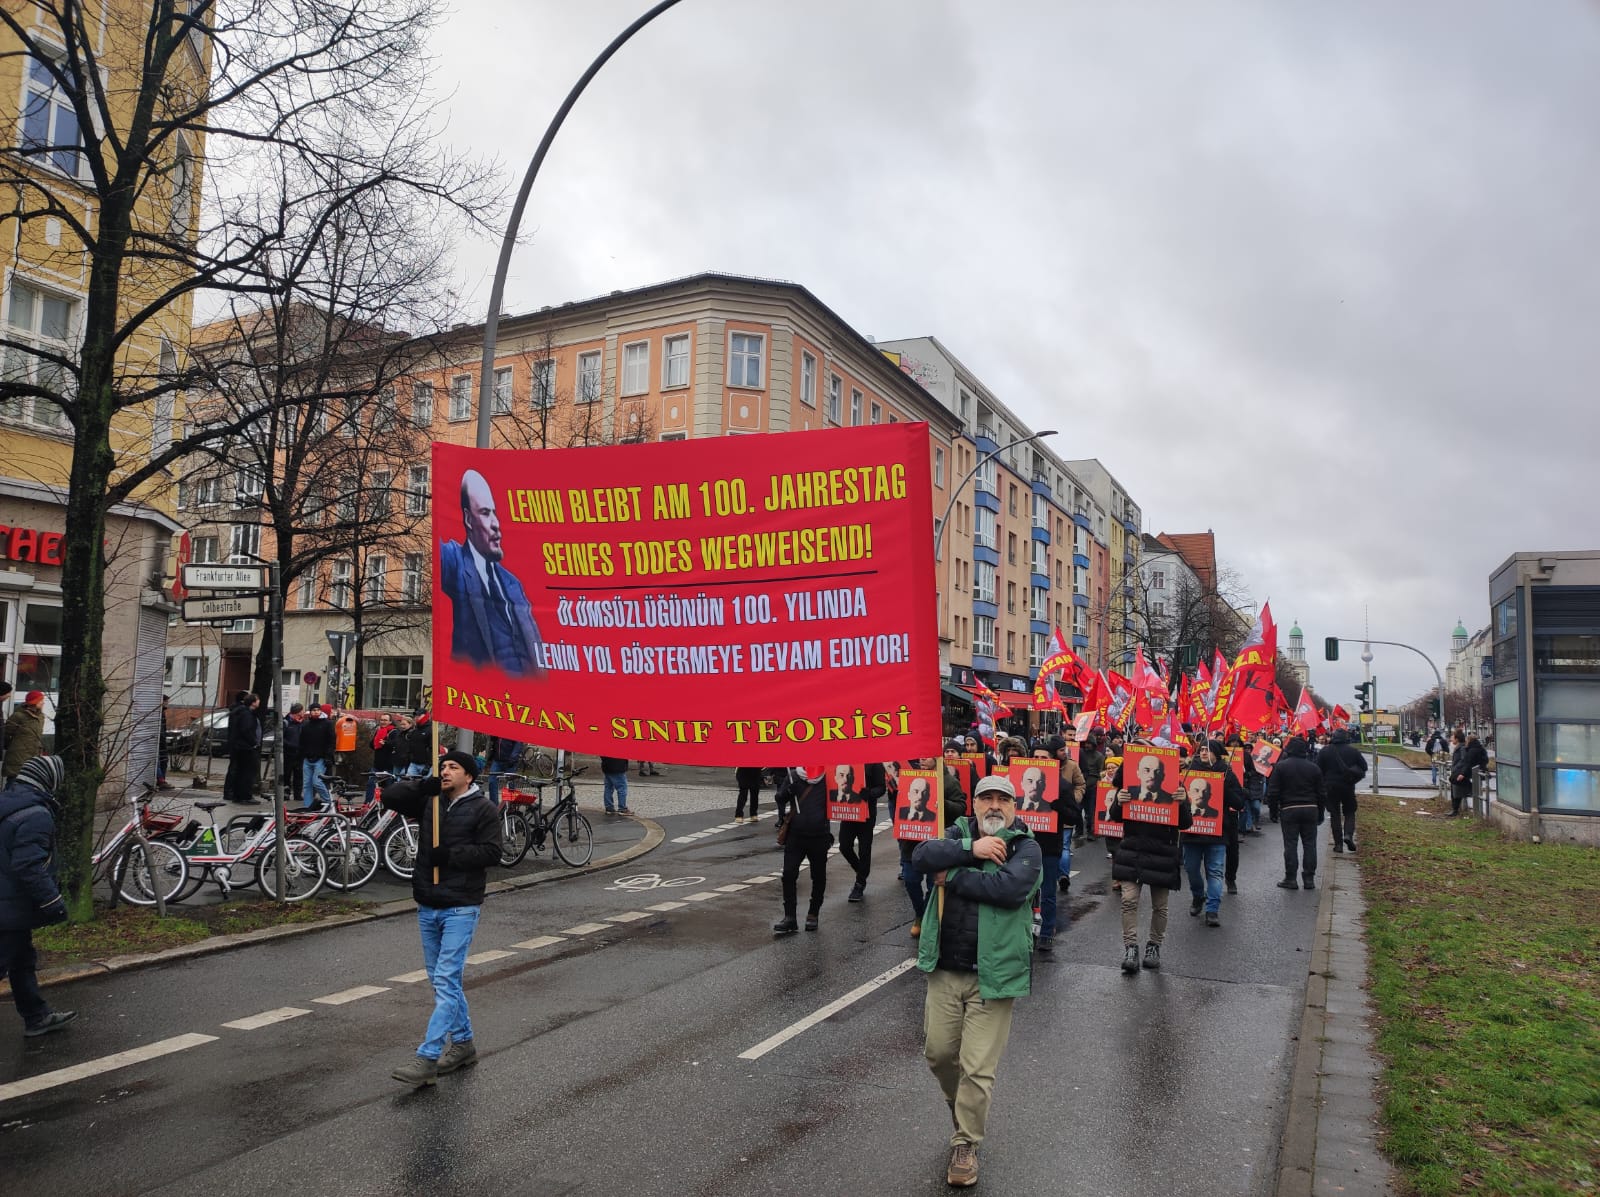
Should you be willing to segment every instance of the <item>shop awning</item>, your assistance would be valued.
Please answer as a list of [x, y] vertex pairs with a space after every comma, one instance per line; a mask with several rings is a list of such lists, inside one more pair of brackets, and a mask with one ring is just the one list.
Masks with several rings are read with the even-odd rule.
[[974, 706], [974, 696], [971, 691], [949, 684], [943, 684], [941, 688], [946, 696], [970, 706]]

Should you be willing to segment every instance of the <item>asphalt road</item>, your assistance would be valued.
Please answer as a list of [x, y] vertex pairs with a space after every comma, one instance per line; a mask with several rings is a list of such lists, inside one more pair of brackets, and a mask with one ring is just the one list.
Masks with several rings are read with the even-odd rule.
[[[677, 843], [726, 816], [707, 812], [666, 817], [667, 843], [621, 869], [491, 899], [473, 951], [506, 953], [469, 966], [468, 987], [481, 1063], [414, 1094], [388, 1077], [413, 1052], [431, 1007], [411, 918], [400, 917], [51, 990], [52, 1003], [82, 1012], [68, 1032], [0, 1044], [0, 1145], [8, 1194], [104, 1194], [594, 1194], [943, 1193], [948, 1115], [921, 1055], [921, 974], [906, 970], [752, 1060], [740, 1055], [912, 959], [909, 904], [895, 878], [895, 845], [880, 832], [867, 902], [848, 906], [844, 866], [835, 858], [820, 932], [773, 941], [778, 885], [770, 820]], [[1273, 828], [1243, 845], [1239, 896], [1225, 899], [1220, 930], [1187, 917], [1187, 893], [1175, 894], [1161, 973], [1120, 974], [1120, 933], [1102, 846], [1091, 843], [1076, 856], [1071, 927], [1035, 968], [1033, 997], [1020, 1002], [980, 1160], [990, 1191], [1102, 1194], [1270, 1193], [1313, 932], [1317, 895], [1277, 890], [1282, 850]], [[88, 1074], [19, 1096], [14, 1082], [78, 1065]], [[98, 1072], [109, 1055], [160, 1044], [171, 1053]]]

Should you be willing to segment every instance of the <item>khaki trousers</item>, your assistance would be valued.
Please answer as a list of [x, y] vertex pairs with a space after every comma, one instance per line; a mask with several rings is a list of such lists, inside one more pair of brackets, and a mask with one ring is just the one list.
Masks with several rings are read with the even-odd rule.
[[937, 969], [928, 975], [925, 1005], [925, 1056], [951, 1110], [955, 1127], [950, 1140], [951, 1147], [966, 1144], [976, 1147], [982, 1142], [997, 1068], [1009, 1035], [1014, 999], [981, 999], [977, 974]]
[[1163, 941], [1167, 924], [1168, 902], [1171, 891], [1163, 887], [1146, 885], [1142, 883], [1123, 881], [1121, 885], [1121, 908], [1122, 930], [1124, 946], [1139, 944], [1138, 917], [1139, 898], [1141, 890], [1148, 890], [1151, 900], [1152, 914], [1148, 942], [1159, 946]]

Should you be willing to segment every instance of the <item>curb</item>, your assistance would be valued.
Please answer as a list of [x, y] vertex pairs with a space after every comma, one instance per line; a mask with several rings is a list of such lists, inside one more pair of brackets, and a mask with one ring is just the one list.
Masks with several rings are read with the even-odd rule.
[[1312, 1197], [1319, 1113], [1318, 1095], [1323, 1033], [1326, 1021], [1327, 986], [1330, 961], [1333, 902], [1332, 868], [1323, 871], [1305, 1000], [1291, 1073], [1288, 1111], [1280, 1147], [1274, 1197]]
[[[132, 971], [157, 965], [197, 958], [275, 940], [296, 937], [347, 925], [368, 922], [416, 910], [415, 903], [409, 898], [376, 904], [360, 912], [332, 915], [315, 922], [270, 927], [229, 935], [222, 935], [155, 952], [116, 956], [41, 971], [37, 980], [41, 988], [87, 978]], [[486, 886], [486, 894], [517, 891], [538, 884], [588, 875], [625, 864], [655, 850], [665, 839], [664, 827], [650, 818], [636, 815], [635, 820], [646, 827], [645, 838], [625, 850], [577, 869], [529, 875], [492, 882]], [[0, 993], [9, 993], [9, 985], [0, 986]]]

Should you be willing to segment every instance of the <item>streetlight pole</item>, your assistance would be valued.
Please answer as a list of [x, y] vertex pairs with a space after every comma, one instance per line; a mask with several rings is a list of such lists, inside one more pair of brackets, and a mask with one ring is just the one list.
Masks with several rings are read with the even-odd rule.
[[[521, 183], [508, 220], [493, 277], [481, 352], [475, 446], [479, 449], [488, 449], [491, 442], [492, 384], [499, 318], [511, 258], [519, 228], [532, 188], [553, 141], [567, 116], [589, 83], [610, 58], [641, 29], [682, 0], [661, 0], [615, 37], [591, 63], [568, 93], [547, 127]], [[473, 747], [473, 733], [465, 728], [459, 730], [457, 747], [470, 753]]]
[[945, 512], [935, 529], [935, 559], [936, 563], [942, 560], [942, 546], [943, 534], [956, 501], [964, 487], [982, 468], [988, 462], [995, 459], [1016, 446], [1056, 435], [1056, 430], [1045, 430], [1012, 441], [1006, 445], [979, 455], [973, 467], [953, 489]]

